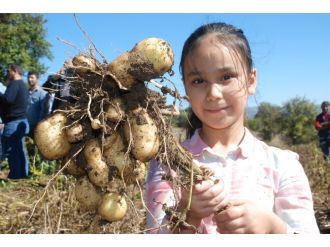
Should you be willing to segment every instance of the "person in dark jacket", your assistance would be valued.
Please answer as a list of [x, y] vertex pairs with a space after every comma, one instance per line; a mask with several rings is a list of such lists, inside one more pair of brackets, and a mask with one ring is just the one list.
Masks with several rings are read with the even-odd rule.
[[320, 147], [324, 155], [324, 158], [330, 158], [330, 150], [329, 152], [330, 144], [330, 116], [329, 112], [330, 108], [330, 104], [328, 101], [324, 101], [321, 105], [322, 112], [316, 117], [314, 125], [318, 132]]
[[46, 109], [48, 109], [48, 114], [49, 114], [54, 111], [63, 107], [66, 105], [74, 102], [73, 98], [71, 97], [70, 90], [70, 84], [67, 79], [67, 77], [71, 77], [71, 70], [67, 67], [70, 66], [71, 61], [66, 61], [59, 71], [58, 73], [48, 76], [47, 80], [46, 81], [43, 85], [43, 87], [48, 93], [46, 97]]
[[[0, 109], [0, 171], [1, 169], [1, 163], [3, 158], [2, 157], [3, 152], [2, 151], [1, 138], [3, 131], [4, 125], [1, 118], [1, 106]], [[4, 83], [0, 82], [0, 93], [4, 93], [6, 89], [6, 87], [2, 84]]]
[[29, 131], [29, 126], [27, 118], [28, 95], [28, 90], [27, 86], [22, 79], [22, 71], [19, 65], [13, 64], [8, 64], [6, 71], [6, 78], [7, 88], [4, 94], [0, 92], [0, 99], [1, 117], [4, 124], [4, 128], [1, 141], [3, 146], [4, 156], [8, 158], [8, 161], [10, 170], [8, 178], [15, 179], [19, 179], [27, 177], [29, 174], [29, 164], [26, 153], [25, 146], [25, 138]]

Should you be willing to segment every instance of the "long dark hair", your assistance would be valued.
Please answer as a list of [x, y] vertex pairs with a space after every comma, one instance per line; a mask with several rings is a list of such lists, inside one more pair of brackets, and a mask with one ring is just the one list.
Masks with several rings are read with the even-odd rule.
[[[246, 66], [248, 73], [253, 69], [253, 64], [251, 52], [250, 47], [248, 41], [246, 37], [241, 29], [237, 28], [232, 25], [221, 22], [216, 22], [203, 25], [196, 29], [188, 38], [185, 42], [182, 51], [180, 63], [180, 72], [184, 82], [184, 62], [189, 53], [191, 53], [199, 42], [208, 34], [215, 34], [219, 42], [224, 45], [230, 48], [242, 59]], [[201, 128], [202, 124], [201, 122], [190, 108], [189, 121], [186, 127], [188, 136], [191, 137], [197, 128]]]

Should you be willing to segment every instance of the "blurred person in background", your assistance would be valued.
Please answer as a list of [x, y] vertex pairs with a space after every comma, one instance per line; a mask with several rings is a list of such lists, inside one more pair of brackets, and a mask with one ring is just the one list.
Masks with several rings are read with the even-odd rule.
[[72, 70], [69, 68], [73, 66], [71, 60], [67, 60], [64, 64], [60, 69], [58, 73], [48, 76], [47, 81], [43, 84], [43, 88], [48, 91], [47, 98], [46, 98], [48, 113], [49, 114], [57, 109], [58, 109], [65, 105], [65, 104], [69, 104], [73, 102], [73, 98], [71, 97], [70, 90], [70, 84], [67, 79], [68, 77], [72, 76]]
[[330, 150], [329, 152], [330, 144], [330, 116], [329, 112], [330, 108], [330, 104], [328, 101], [324, 101], [323, 103], [322, 101], [321, 108], [322, 112], [318, 115], [317, 116], [314, 123], [315, 127], [318, 132], [319, 141], [321, 150], [322, 150], [324, 157], [324, 159], [330, 158]]
[[[2, 153], [1, 137], [3, 131], [4, 125], [1, 118], [1, 112], [2, 108], [0, 106], [0, 171], [1, 169], [1, 165], [2, 157], [3, 151]], [[1, 81], [0, 83], [0, 93], [4, 93], [6, 89], [6, 85], [5, 87], [4, 85]]]
[[28, 89], [22, 78], [22, 71], [19, 65], [13, 64], [7, 64], [5, 80], [7, 87], [5, 93], [0, 93], [0, 99], [1, 117], [4, 124], [3, 134], [1, 138], [3, 149], [3, 156], [8, 159], [10, 171], [7, 178], [16, 179], [26, 178], [29, 174], [29, 164], [26, 153], [25, 146], [25, 138], [29, 131], [29, 126], [27, 118], [28, 96]]
[[28, 111], [27, 116], [30, 128], [29, 136], [33, 139], [34, 135], [34, 130], [39, 121], [40, 121], [45, 117], [46, 113], [46, 98], [47, 92], [40, 86], [38, 81], [39, 77], [38, 73], [33, 71], [29, 71], [27, 77], [27, 79], [29, 87], [29, 98]]

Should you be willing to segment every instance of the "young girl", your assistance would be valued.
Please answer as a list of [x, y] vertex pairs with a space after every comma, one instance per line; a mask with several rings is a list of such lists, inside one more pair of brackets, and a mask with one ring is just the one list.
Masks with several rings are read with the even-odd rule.
[[[187, 214], [186, 223], [174, 232], [183, 233], [319, 233], [314, 214], [312, 196], [308, 180], [300, 163], [297, 154], [272, 147], [255, 138], [249, 130], [244, 127], [244, 114], [248, 96], [255, 94], [257, 70], [253, 68], [250, 48], [243, 31], [225, 23], [213, 23], [202, 26], [192, 33], [185, 43], [183, 48], [180, 66], [186, 92], [193, 112], [191, 121], [194, 125], [190, 138], [183, 143], [184, 147], [190, 151], [199, 165], [211, 169], [217, 179], [213, 182], [203, 181], [194, 185], [190, 209]], [[147, 180], [147, 203], [148, 207], [147, 226], [150, 232], [171, 233], [167, 225], [169, 219], [163, 210], [163, 205], [172, 206], [176, 204], [173, 188], [170, 182], [163, 180], [164, 168], [152, 161]], [[189, 193], [183, 189], [180, 194], [179, 203], [183, 211]]]

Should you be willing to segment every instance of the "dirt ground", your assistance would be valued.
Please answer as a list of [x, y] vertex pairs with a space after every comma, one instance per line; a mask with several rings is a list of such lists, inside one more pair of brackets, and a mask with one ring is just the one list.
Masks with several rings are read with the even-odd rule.
[[132, 188], [126, 199], [128, 206], [128, 212], [122, 221], [110, 223], [101, 219], [96, 213], [82, 210], [75, 198], [74, 191], [74, 184], [75, 180], [72, 176], [60, 175], [45, 192], [45, 188], [51, 177], [49, 176], [40, 176], [16, 181], [5, 179], [7, 171], [0, 172], [0, 212], [0, 233], [21, 233], [25, 234], [38, 233], [117, 233], [142, 233], [145, 222], [145, 211], [141, 204], [141, 196], [138, 188]]

